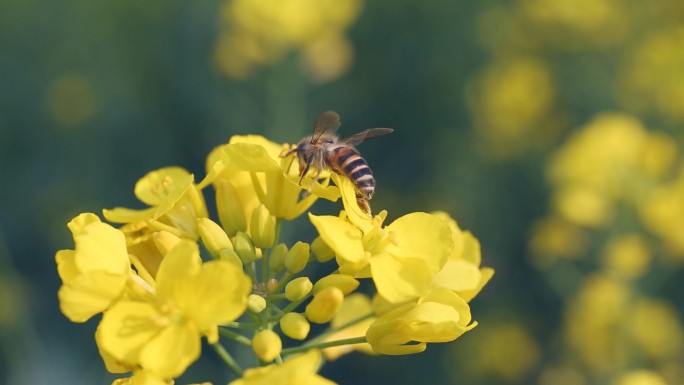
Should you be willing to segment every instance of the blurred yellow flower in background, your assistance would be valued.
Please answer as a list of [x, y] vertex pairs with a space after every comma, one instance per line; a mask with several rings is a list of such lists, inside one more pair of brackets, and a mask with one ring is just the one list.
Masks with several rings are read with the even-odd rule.
[[616, 87], [615, 97], [625, 107], [636, 112], [643, 112], [654, 111], [677, 120], [680, 124], [684, 117], [684, 53], [680, 48], [684, 42], [684, 25], [675, 24], [665, 26], [648, 34], [629, 52], [625, 56], [622, 72]]
[[215, 57], [220, 69], [227, 75], [236, 78], [244, 78], [250, 75], [257, 67], [274, 64], [292, 52], [301, 51], [303, 71], [314, 82], [326, 82], [336, 79], [347, 71], [353, 59], [353, 48], [346, 35], [346, 31], [359, 15], [362, 5], [361, 0], [269, 0], [261, 1], [239, 0], [226, 0], [223, 5], [222, 16], [226, 26], [216, 42]]
[[528, 150], [547, 146], [558, 132], [557, 125], [551, 125], [555, 93], [555, 89], [548, 66], [540, 59], [529, 56], [502, 56], [470, 80], [466, 88], [467, 100], [481, 154], [486, 159], [505, 159], [510, 158]]
[[653, 134], [645, 129], [639, 120], [628, 115], [612, 114], [602, 114], [597, 116], [588, 124], [572, 135], [555, 154], [548, 168], [548, 177], [555, 189], [553, 200], [555, 210], [563, 217], [576, 224], [589, 227], [603, 227], [613, 219], [616, 205], [622, 203], [634, 206], [643, 201], [656, 182], [658, 177], [672, 164], [676, 155], [676, 148], [670, 139], [659, 133]]
[[519, 2], [526, 21], [532, 24], [533, 30], [545, 32], [534, 34], [535, 38], [558, 49], [567, 50], [576, 50], [590, 48], [606, 48], [619, 42], [626, 36], [630, 25], [625, 3], [620, 0], [524, 0]]

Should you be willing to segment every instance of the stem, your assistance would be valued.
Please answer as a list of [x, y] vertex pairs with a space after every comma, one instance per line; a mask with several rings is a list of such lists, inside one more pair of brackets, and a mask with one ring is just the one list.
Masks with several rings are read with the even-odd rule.
[[231, 328], [244, 329], [251, 330], [255, 330], [259, 328], [260, 327], [256, 324], [251, 323], [235, 322], [231, 322], [220, 326], [222, 326]]
[[217, 342], [217, 343], [211, 345], [217, 353], [223, 360], [231, 370], [238, 377], [243, 377], [243, 371], [241, 368], [233, 358], [228, 352], [221, 344]]
[[237, 342], [247, 346], [251, 346], [251, 340], [248, 338], [242, 335], [225, 328], [221, 327], [219, 327], [219, 334], [225, 336], [234, 340]]
[[251, 279], [253, 284], [258, 284], [259, 282], [257, 278], [255, 270], [252, 262], [244, 265]]
[[371, 313], [365, 315], [340, 326], [341, 327], [334, 328], [322, 333], [309, 341], [303, 345], [315, 344], [323, 340], [329, 336], [337, 332], [345, 329], [365, 320], [373, 316], [375, 314], [371, 312]]
[[290, 304], [283, 309], [281, 310], [286, 314], [292, 311], [304, 301], [309, 298], [312, 294], [312, 290], [311, 292], [299, 300], [291, 302]]
[[294, 274], [289, 271], [288, 270], [280, 281], [276, 289], [273, 293], [278, 293], [287, 283], [292, 277], [293, 275]]
[[305, 344], [301, 346], [292, 348], [284, 349], [281, 352], [281, 356], [304, 352], [308, 350], [313, 348], [320, 349], [337, 346], [346, 345], [358, 344], [367, 342], [366, 337], [365, 336], [361, 337], [350, 338], [341, 340], [327, 342], [318, 344]]
[[[271, 303], [267, 303], [268, 308], [274, 310], [274, 312], [278, 315], [277, 319], [281, 318], [286, 315], [286, 313], [282, 311], [279, 307]], [[270, 317], [269, 320], [270, 322]]]

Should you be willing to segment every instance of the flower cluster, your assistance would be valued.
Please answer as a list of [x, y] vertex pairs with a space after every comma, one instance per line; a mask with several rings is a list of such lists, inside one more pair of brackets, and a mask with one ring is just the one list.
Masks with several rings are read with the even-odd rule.
[[[674, 304], [657, 296], [647, 283], [666, 281], [661, 269], [671, 270], [679, 264], [684, 254], [684, 227], [681, 220], [684, 215], [684, 192], [681, 165], [677, 164], [677, 146], [675, 141], [665, 133], [647, 129], [637, 118], [623, 114], [601, 114], [570, 136], [564, 145], [554, 154], [547, 170], [553, 188], [550, 213], [533, 228], [530, 246], [536, 267], [546, 275], [551, 286], [566, 299], [562, 328], [558, 338], [572, 355], [569, 362], [556, 363], [564, 372], [585, 373], [592, 377], [619, 383], [630, 383], [627, 378], [644, 376], [643, 383], [665, 383], [664, 376], [673, 380], [681, 376], [656, 369], [679, 359], [684, 345], [684, 330]], [[635, 372], [616, 376], [615, 368], [628, 366]], [[546, 371], [550, 378], [557, 377], [558, 367]]]
[[345, 32], [357, 18], [364, 3], [360, 0], [313, 1], [303, 0], [269, 0], [263, 1], [235, 0], [226, 0], [223, 5], [222, 17], [226, 27], [219, 37], [215, 51], [215, 57], [220, 69], [227, 75], [234, 78], [246, 78], [259, 67], [273, 65], [293, 51], [301, 53], [301, 63], [305, 73], [312, 81], [323, 83], [337, 79], [350, 68], [353, 58], [353, 47]]
[[[480, 267], [480, 247], [476, 238], [461, 229], [447, 213], [409, 213], [386, 225], [387, 211], [370, 217], [358, 207], [353, 184], [346, 178], [323, 172], [312, 183], [311, 194], [303, 194], [295, 156], [283, 157], [289, 146], [275, 144], [259, 136], [240, 136], [214, 150], [207, 158], [207, 176], [197, 184], [193, 175], [175, 166], [149, 172], [135, 185], [135, 194], [148, 208], [140, 210], [117, 208], [102, 211], [105, 219], [122, 227], [115, 228], [92, 213], [81, 214], [68, 223], [75, 243], [74, 250], [61, 250], [55, 255], [62, 284], [58, 294], [62, 311], [72, 322], [84, 322], [102, 312], [95, 340], [108, 371], [133, 375], [114, 382], [118, 384], [170, 384], [200, 357], [203, 336], [238, 377], [232, 384], [292, 383], [332, 384], [316, 373], [324, 356], [330, 360], [355, 350], [368, 353], [396, 355], [423, 352], [429, 343], [452, 341], [475, 326], [468, 303], [494, 274], [492, 269]], [[302, 216], [319, 197], [333, 201], [341, 198], [345, 209], [335, 216], [307, 214], [319, 236], [309, 243], [299, 241], [289, 245], [279, 240], [283, 222]], [[223, 345], [222, 337], [251, 347], [263, 365], [244, 371]], [[308, 263], [328, 263], [330, 274], [319, 279], [305, 275]], [[210, 218], [204, 195], [211, 184], [215, 193], [218, 222]], [[373, 299], [355, 291], [363, 278], [371, 278], [378, 292]], [[319, 336], [310, 336], [311, 323], [331, 325]], [[293, 340], [303, 341], [300, 346], [285, 348], [279, 332]]]

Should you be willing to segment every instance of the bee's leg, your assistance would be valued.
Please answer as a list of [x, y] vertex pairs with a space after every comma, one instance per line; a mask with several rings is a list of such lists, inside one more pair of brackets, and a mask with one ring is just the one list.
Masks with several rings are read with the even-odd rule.
[[300, 179], [299, 184], [301, 187], [303, 179], [307, 173], [310, 167], [313, 160], [313, 156], [312, 158], [311, 156], [307, 162], [306, 167], [300, 170]]

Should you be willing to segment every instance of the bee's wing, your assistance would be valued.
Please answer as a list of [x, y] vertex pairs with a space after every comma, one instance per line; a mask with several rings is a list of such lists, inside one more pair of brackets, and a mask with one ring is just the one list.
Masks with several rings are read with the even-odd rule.
[[361, 132], [344, 139], [342, 142], [353, 146], [360, 144], [364, 140], [385, 135], [394, 131], [390, 128], [373, 128]]
[[341, 124], [339, 115], [333, 111], [326, 111], [320, 115], [316, 121], [312, 138], [319, 138], [322, 134], [326, 132], [331, 133], [335, 133]]

